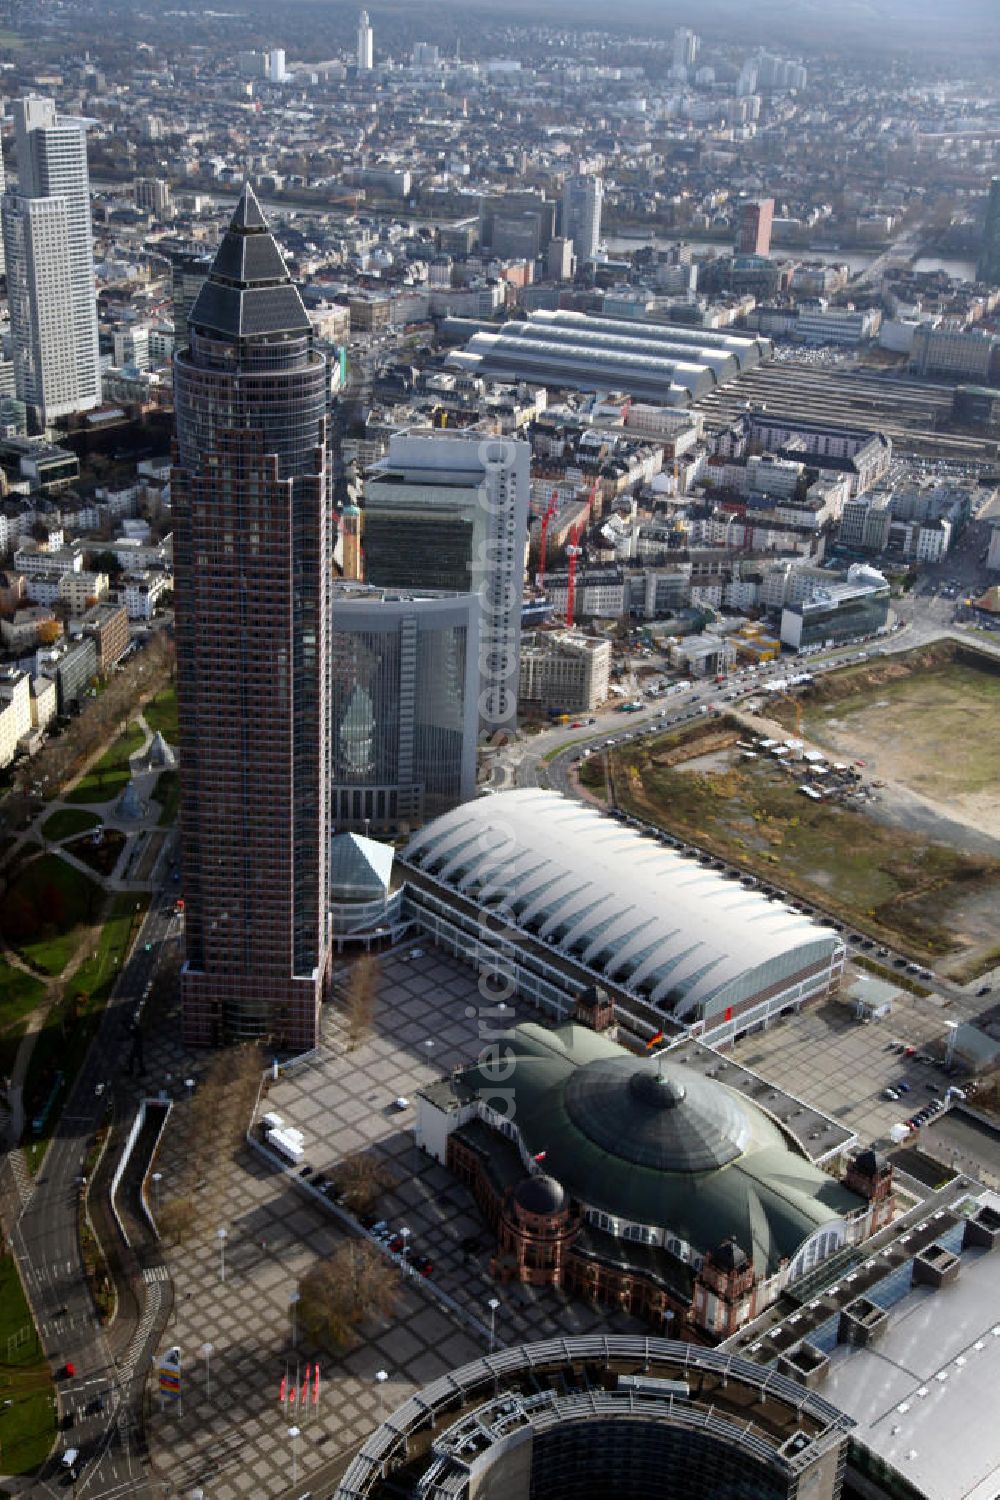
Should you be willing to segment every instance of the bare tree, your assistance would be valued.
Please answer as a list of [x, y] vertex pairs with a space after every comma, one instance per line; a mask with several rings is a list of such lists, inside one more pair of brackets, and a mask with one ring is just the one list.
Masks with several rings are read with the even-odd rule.
[[191, 1198], [172, 1198], [163, 1204], [156, 1217], [161, 1236], [175, 1245], [181, 1245], [190, 1238], [195, 1228], [198, 1216], [196, 1207]]
[[371, 955], [366, 953], [358, 957], [352, 965], [348, 981], [346, 999], [348, 1039], [347, 1050], [354, 1050], [364, 1043], [370, 1033], [374, 1016], [376, 996], [376, 977], [375, 964]]
[[151, 984], [147, 1005], [150, 1012], [162, 1016], [169, 1013], [179, 996], [179, 982], [182, 963], [181, 957], [174, 952], [160, 959]]
[[382, 1195], [396, 1185], [396, 1177], [389, 1163], [372, 1152], [366, 1151], [356, 1153], [344, 1159], [331, 1173], [332, 1179], [343, 1194], [345, 1206], [355, 1214], [370, 1211]]
[[350, 1343], [355, 1329], [370, 1318], [387, 1318], [394, 1310], [400, 1295], [400, 1275], [374, 1246], [364, 1240], [348, 1240], [339, 1245], [330, 1257], [315, 1264], [299, 1283], [299, 1318], [303, 1328], [319, 1343], [341, 1349]]
[[194, 1092], [186, 1122], [186, 1145], [180, 1177], [181, 1196], [198, 1193], [199, 1214], [215, 1214], [229, 1164], [243, 1141], [260, 1086], [262, 1056], [255, 1044], [227, 1048], [213, 1057], [205, 1078]]

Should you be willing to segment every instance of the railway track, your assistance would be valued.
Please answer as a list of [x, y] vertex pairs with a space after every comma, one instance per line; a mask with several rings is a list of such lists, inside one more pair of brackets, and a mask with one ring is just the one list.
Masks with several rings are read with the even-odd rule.
[[952, 389], [915, 382], [818, 370], [810, 366], [789, 363], [760, 365], [696, 401], [693, 406], [704, 414], [708, 430], [716, 431], [735, 422], [748, 406], [787, 411], [809, 420], [875, 428], [885, 432], [899, 451], [975, 463], [995, 463], [997, 448], [996, 440], [944, 430], [951, 413]]

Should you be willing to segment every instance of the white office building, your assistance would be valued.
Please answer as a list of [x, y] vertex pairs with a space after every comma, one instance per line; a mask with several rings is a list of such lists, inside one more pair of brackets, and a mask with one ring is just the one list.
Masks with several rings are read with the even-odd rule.
[[363, 10], [360, 14], [357, 37], [357, 66], [359, 72], [367, 72], [373, 70], [373, 31], [367, 11]]
[[681, 27], [676, 29], [673, 35], [673, 63], [675, 68], [685, 70], [693, 67], [696, 62], [700, 49], [700, 37], [690, 29]]
[[87, 120], [57, 115], [53, 101], [29, 96], [14, 103], [19, 179], [18, 192], [4, 195], [3, 230], [7, 270], [16, 393], [43, 426], [57, 418], [99, 406], [101, 393], [89, 180], [86, 149]]
[[562, 198], [562, 233], [564, 238], [572, 240], [576, 256], [581, 263], [596, 258], [600, 241], [603, 194], [603, 180], [597, 175], [577, 175], [568, 178], [564, 184]]
[[479, 723], [486, 735], [515, 728], [519, 675], [520, 631], [530, 478], [530, 445], [522, 440], [492, 437], [480, 431], [414, 430], [391, 435], [388, 456], [375, 465], [365, 484], [364, 534], [367, 582], [386, 588], [425, 588], [473, 592], [479, 596], [481, 615], [479, 654]]
[[273, 84], [283, 83], [287, 79], [286, 66], [286, 58], [285, 49], [276, 48], [269, 51], [268, 56], [268, 81]]

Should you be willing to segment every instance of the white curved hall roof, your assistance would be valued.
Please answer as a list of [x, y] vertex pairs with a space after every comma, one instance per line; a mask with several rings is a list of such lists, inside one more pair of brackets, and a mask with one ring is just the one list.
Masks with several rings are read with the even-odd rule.
[[432, 821], [410, 840], [404, 859], [474, 901], [501, 909], [508, 918], [620, 986], [639, 991], [678, 1020], [721, 1015], [726, 1009], [778, 988], [802, 971], [828, 962], [842, 945], [835, 931], [672, 850], [589, 807], [550, 791], [522, 788], [468, 802]]

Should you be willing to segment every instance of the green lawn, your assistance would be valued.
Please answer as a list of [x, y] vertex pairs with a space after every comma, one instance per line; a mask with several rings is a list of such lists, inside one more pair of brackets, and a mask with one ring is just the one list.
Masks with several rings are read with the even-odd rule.
[[58, 841], [94, 829], [102, 823], [99, 815], [81, 808], [63, 808], [50, 816], [42, 826], [42, 831], [47, 840]]
[[97, 885], [55, 853], [47, 853], [24, 865], [15, 876], [5, 896], [1, 920], [6, 938], [34, 967], [49, 975], [60, 975], [75, 949], [78, 926], [93, 919], [100, 910], [102, 894]]
[[47, 1458], [56, 1435], [53, 1381], [50, 1370], [40, 1352], [31, 1315], [13, 1258], [5, 1255], [0, 1260], [0, 1455], [3, 1472], [10, 1475], [27, 1473], [35, 1469]]
[[45, 993], [45, 986], [42, 980], [19, 969], [0, 958], [0, 1032], [4, 1032], [10, 1027], [21, 1021], [33, 1011]]
[[134, 931], [142, 920], [149, 902], [147, 895], [117, 894], [109, 905], [96, 947], [75, 972], [60, 1003], [54, 1007], [36, 1041], [25, 1082], [25, 1116], [29, 1122], [45, 1100], [57, 1071], [65, 1077], [59, 1100], [40, 1136], [32, 1140], [27, 1150], [28, 1164], [34, 1172], [39, 1168], [50, 1139], [58, 1124], [61, 1107], [100, 1024], [101, 1014], [126, 957]]
[[178, 810], [180, 795], [180, 785], [177, 772], [173, 770], [165, 770], [158, 778], [152, 794], [154, 799], [162, 805], [158, 821], [160, 827], [170, 826], [174, 822]]
[[115, 897], [100, 934], [97, 947], [76, 971], [69, 987], [72, 991], [92, 999], [109, 981], [113, 981], [124, 959], [133, 922], [141, 918], [148, 904], [148, 895], [119, 894]]
[[65, 796], [65, 800], [72, 803], [104, 803], [112, 800], [122, 792], [130, 779], [129, 757], [139, 749], [144, 740], [143, 732], [134, 724], [130, 724], [126, 732], [116, 741], [81, 779], [77, 786]]
[[175, 684], [171, 683], [160, 691], [157, 695], [146, 704], [142, 711], [150, 730], [154, 733], [160, 732], [171, 746], [176, 746], [178, 735], [177, 697]]

